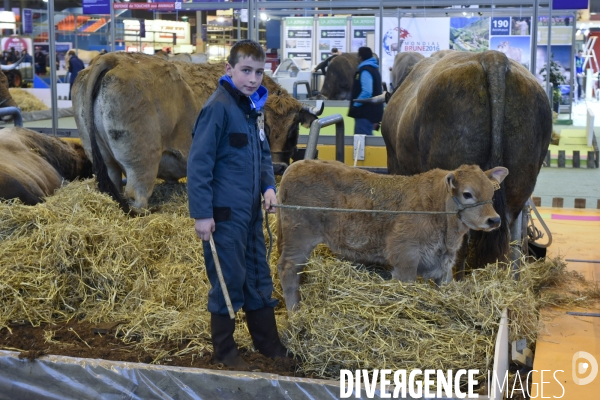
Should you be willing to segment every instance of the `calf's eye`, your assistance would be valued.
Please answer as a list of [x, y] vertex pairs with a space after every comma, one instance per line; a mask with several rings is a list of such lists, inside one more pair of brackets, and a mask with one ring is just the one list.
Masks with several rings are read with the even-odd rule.
[[464, 192], [463, 195], [463, 196], [465, 199], [469, 199], [473, 198], [472, 194], [468, 192]]

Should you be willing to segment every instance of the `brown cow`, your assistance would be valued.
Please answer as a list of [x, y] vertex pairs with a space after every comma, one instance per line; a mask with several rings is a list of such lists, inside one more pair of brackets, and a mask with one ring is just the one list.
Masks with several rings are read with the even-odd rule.
[[503, 181], [508, 172], [507, 168], [497, 167], [484, 172], [477, 166], [462, 166], [454, 171], [434, 170], [415, 176], [381, 175], [350, 167], [335, 161], [304, 160], [294, 163], [286, 171], [282, 179], [278, 196], [281, 204], [333, 208], [403, 211], [427, 211], [454, 212], [447, 215], [362, 213], [349, 213], [278, 208], [278, 249], [280, 253], [278, 269], [287, 309], [291, 311], [299, 302], [300, 271], [317, 244], [324, 243], [334, 252], [349, 260], [366, 264], [379, 264], [393, 268], [392, 277], [404, 281], [413, 281], [418, 276], [438, 282], [448, 282], [452, 277], [452, 267], [464, 236], [470, 229], [490, 231], [500, 226], [500, 218], [491, 205], [494, 187]]
[[[18, 107], [18, 105], [11, 95], [9, 91], [9, 84], [8, 80], [6, 76], [3, 72], [0, 72], [0, 108], [9, 107]], [[1, 118], [6, 122], [12, 120], [13, 116], [5, 116]]]
[[80, 144], [72, 142], [65, 142], [59, 139], [24, 128], [18, 127], [10, 127], [0, 130], [0, 184], [0, 198], [5, 199], [19, 198], [25, 205], [34, 205], [43, 201], [43, 197], [51, 195], [61, 186], [64, 180], [72, 180], [76, 178], [90, 178], [92, 174], [92, 165]]
[[465, 164], [477, 164], [484, 170], [498, 165], [507, 167], [511, 173], [494, 197], [494, 207], [503, 220], [501, 228], [491, 233], [473, 232], [468, 264], [471, 268], [482, 267], [499, 259], [504, 262], [508, 253], [509, 227], [518, 216], [532, 193], [551, 138], [552, 128], [552, 116], [549, 101], [539, 82], [527, 69], [496, 51], [475, 52], [447, 51], [419, 61], [393, 95], [385, 110], [382, 120], [382, 135], [386, 144], [388, 172], [392, 174], [409, 175], [421, 173], [436, 168], [451, 170]]
[[408, 75], [414, 66], [425, 57], [421, 54], [416, 52], [404, 52], [402, 53], [398, 53], [395, 57], [393, 66], [391, 72], [392, 87], [393, 87], [392, 91], [397, 89], [402, 83]]
[[[129, 202], [136, 208], [146, 208], [157, 177], [169, 181], [175, 181], [187, 175], [187, 159], [191, 145], [193, 125], [205, 102], [217, 87], [218, 80], [224, 73], [224, 65], [198, 64], [164, 60], [158, 57], [137, 53], [119, 53], [107, 53], [93, 59], [89, 67], [79, 74], [73, 86], [73, 103], [76, 121], [85, 151], [93, 161], [100, 189], [111, 194], [126, 211]], [[317, 117], [315, 110], [305, 107], [266, 75], [262, 82], [269, 91], [269, 97], [265, 107], [265, 129], [271, 149], [274, 169], [282, 171], [286, 167], [291, 155], [295, 151], [298, 138], [299, 123], [308, 128]], [[125, 199], [121, 198], [122, 173], [126, 174]], [[92, 152], [94, 145], [97, 151]]]
[[352, 91], [353, 79], [358, 67], [358, 53], [344, 53], [332, 59], [327, 69], [320, 95], [329, 100], [350, 100]]

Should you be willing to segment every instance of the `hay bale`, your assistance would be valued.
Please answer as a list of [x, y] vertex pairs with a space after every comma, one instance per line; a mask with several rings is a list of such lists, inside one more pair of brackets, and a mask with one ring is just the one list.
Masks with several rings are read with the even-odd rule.
[[38, 111], [43, 110], [48, 110], [49, 108], [40, 100], [28, 91], [22, 89], [14, 88], [9, 89], [11, 95], [15, 101], [18, 105], [22, 112]]
[[[201, 243], [195, 236], [192, 220], [188, 214], [185, 184], [157, 185], [149, 206], [160, 206], [160, 212], [140, 218], [127, 218], [112, 199], [98, 192], [94, 180], [71, 182], [36, 207], [24, 206], [15, 201], [0, 203], [0, 330], [17, 321], [28, 321], [36, 326], [44, 322], [61, 322], [76, 318], [95, 323], [121, 322], [116, 333], [135, 348], [142, 348], [154, 354], [155, 361], [182, 353], [201, 353], [212, 348], [210, 341], [210, 315], [207, 310], [207, 296], [210, 286], [205, 273]], [[305, 268], [301, 307], [289, 321], [282, 300], [276, 311], [283, 342], [301, 358], [303, 372], [338, 379], [340, 369], [373, 368], [407, 369], [420, 368], [444, 369], [475, 368], [485, 371], [492, 365], [495, 336], [503, 307], [510, 308], [511, 338], [536, 339], [540, 305], [568, 302], [564, 294], [544, 296], [545, 288], [565, 279], [564, 262], [557, 260], [527, 264], [521, 270], [521, 280], [515, 283], [509, 270], [497, 265], [473, 273], [465, 280], [438, 288], [427, 282], [406, 283], [384, 279], [371, 269], [360, 268], [334, 258], [324, 246], [319, 246]], [[276, 268], [277, 254], [274, 250], [270, 260], [275, 286], [275, 297], [282, 299]], [[253, 348], [246, 329], [237, 329], [235, 339], [241, 347]], [[570, 297], [597, 296], [598, 290], [583, 289]], [[172, 351], [153, 350], [166, 341], [173, 341]], [[184, 350], [178, 350], [177, 340], [190, 341]], [[273, 231], [277, 219], [270, 215], [269, 224]], [[238, 322], [243, 324], [243, 313], [238, 313]]]

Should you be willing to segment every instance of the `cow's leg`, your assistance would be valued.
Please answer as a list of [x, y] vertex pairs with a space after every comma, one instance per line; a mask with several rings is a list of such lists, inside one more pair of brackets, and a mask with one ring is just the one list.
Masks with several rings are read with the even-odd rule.
[[415, 281], [417, 276], [418, 267], [421, 257], [417, 249], [408, 245], [404, 245], [402, 246], [396, 246], [392, 252], [388, 252], [388, 260], [393, 267], [392, 274], [392, 278], [407, 282]]
[[[455, 280], [460, 280], [464, 279], [466, 259], [468, 254], [469, 248], [469, 232], [463, 238], [462, 244], [457, 254], [454, 266], [455, 271], [454, 276]], [[452, 274], [449, 280], [445, 283], [449, 283], [452, 279]]]
[[[281, 255], [278, 261], [278, 272], [288, 313], [292, 313], [297, 306], [300, 300], [299, 292], [300, 278], [299, 274], [303, 269], [313, 250], [323, 239], [313, 237], [308, 231], [298, 234], [297, 229], [293, 231], [284, 233], [287, 241], [282, 244], [282, 248]], [[291, 235], [294, 239], [289, 239]]]

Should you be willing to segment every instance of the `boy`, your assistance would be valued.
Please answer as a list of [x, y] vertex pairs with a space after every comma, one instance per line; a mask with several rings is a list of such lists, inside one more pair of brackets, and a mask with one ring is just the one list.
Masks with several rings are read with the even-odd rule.
[[211, 314], [211, 333], [215, 361], [238, 370], [247, 370], [252, 367], [241, 358], [234, 340], [235, 320], [230, 319], [217, 274], [208, 240], [212, 231], [225, 282], [235, 312], [241, 308], [245, 311], [248, 326], [255, 348], [264, 355], [273, 358], [287, 356], [287, 350], [281, 343], [278, 335], [274, 311], [277, 300], [272, 298], [273, 283], [266, 257], [266, 248], [262, 228], [261, 193], [266, 211], [274, 214], [276, 205], [275, 184], [269, 146], [264, 130], [264, 115], [262, 111], [268, 95], [267, 89], [261, 85], [266, 57], [263, 48], [252, 40], [242, 40], [231, 48], [225, 75], [221, 78], [217, 89], [208, 100], [199, 115], [194, 128], [192, 145], [188, 161], [188, 189], [190, 216], [195, 219], [195, 230], [203, 245], [206, 269], [211, 286], [207, 308]]

